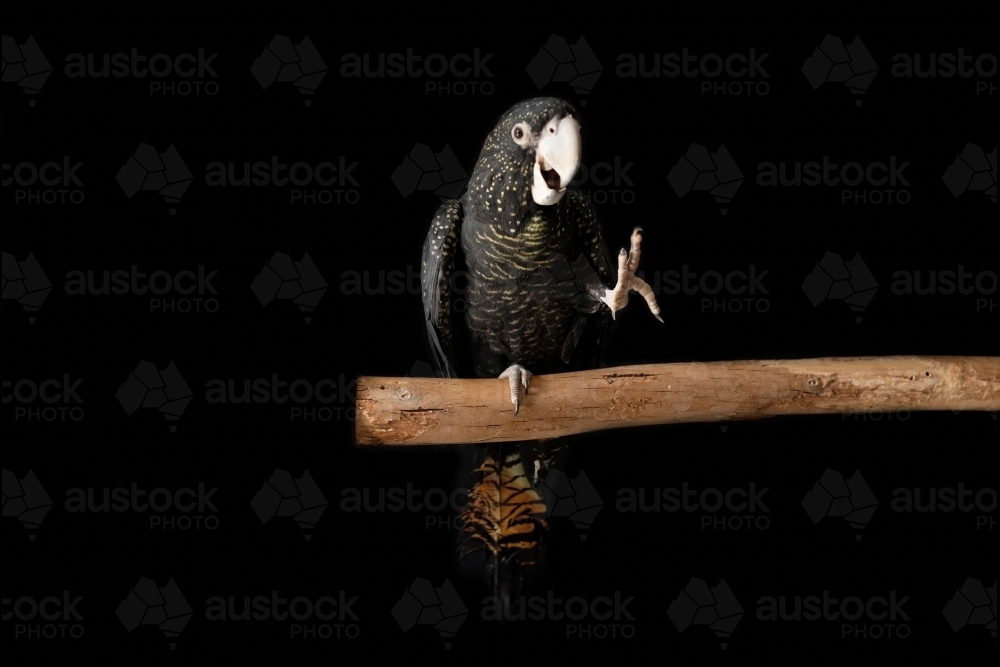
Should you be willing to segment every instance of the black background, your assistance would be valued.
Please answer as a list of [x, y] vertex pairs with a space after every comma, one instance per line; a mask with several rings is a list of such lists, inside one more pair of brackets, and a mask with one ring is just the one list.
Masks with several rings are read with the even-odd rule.
[[[425, 9], [398, 28], [325, 10], [226, 16], [199, 2], [140, 10], [127, 3], [108, 3], [100, 9], [17, 9], [2, 30], [20, 43], [33, 34], [54, 69], [32, 108], [14, 83], [2, 87], [3, 163], [80, 160], [85, 202], [77, 206], [15, 203], [15, 186], [4, 188], [2, 249], [22, 260], [33, 252], [55, 287], [32, 324], [16, 301], [3, 301], [3, 380], [80, 377], [85, 418], [77, 423], [16, 420], [13, 403], [2, 407], [5, 470], [36, 473], [54, 504], [32, 543], [14, 517], [3, 519], [3, 597], [82, 594], [82, 640], [15, 639], [15, 621], [3, 623], [5, 653], [160, 662], [212, 658], [300, 664], [332, 656], [429, 656], [433, 660], [598, 658], [800, 663], [967, 655], [996, 646], [982, 626], [953, 632], [940, 612], [968, 576], [992, 585], [997, 575], [994, 531], [976, 528], [976, 513], [893, 513], [890, 503], [894, 488], [995, 488], [996, 416], [973, 412], [817, 417], [620, 430], [580, 438], [566, 471], [572, 479], [583, 470], [605, 502], [584, 542], [568, 519], [555, 520], [545, 587], [559, 597], [631, 596], [632, 639], [568, 639], [566, 621], [490, 623], [478, 618], [483, 589], [458, 569], [451, 530], [424, 527], [430, 513], [345, 513], [338, 507], [343, 489], [454, 488], [461, 463], [455, 448], [355, 449], [345, 401], [331, 422], [290, 421], [288, 405], [212, 405], [204, 397], [211, 379], [352, 379], [360, 375], [400, 376], [428, 357], [419, 294], [343, 295], [344, 272], [390, 272], [418, 266], [421, 244], [439, 200], [431, 191], [402, 196], [389, 177], [416, 143], [452, 148], [468, 172], [498, 115], [520, 100], [542, 94], [581, 100], [569, 85], [552, 82], [539, 92], [524, 69], [550, 35], [585, 36], [605, 69], [582, 109], [585, 162], [635, 162], [628, 175], [634, 203], [594, 202], [613, 253], [642, 225], [644, 271], [766, 271], [767, 312], [702, 312], [700, 296], [660, 295], [666, 326], [657, 324], [639, 300], [619, 316], [609, 364], [873, 355], [997, 355], [996, 312], [977, 312], [975, 296], [898, 296], [890, 288], [895, 271], [996, 271], [996, 206], [980, 191], [953, 198], [941, 177], [967, 143], [995, 148], [995, 97], [976, 94], [975, 80], [893, 78], [890, 65], [896, 53], [992, 52], [983, 20], [900, 29], [828, 17], [792, 24], [767, 19], [718, 25], [722, 17], [541, 20], [571, 8], [499, 8], [487, 21]], [[273, 589], [285, 596], [357, 595], [358, 639], [290, 640], [287, 622], [207, 622], [207, 598], [269, 595]], [[217, 96], [150, 96], [148, 79], [70, 79], [62, 72], [67, 54], [128, 52], [133, 46], [145, 53], [216, 52]], [[203, 179], [208, 163], [268, 160], [275, 154], [285, 162], [357, 161], [358, 204], [291, 205], [287, 187], [210, 188]], [[219, 527], [213, 531], [149, 530], [149, 513], [72, 514], [63, 507], [67, 489], [130, 486], [147, 488], [216, 487]], [[758, 163], [823, 160], [839, 162], [908, 161], [909, 204], [842, 204], [838, 187], [766, 188], [754, 182]], [[759, 597], [823, 595], [908, 597], [908, 639], [841, 639], [841, 622], [763, 622], [754, 617]], [[67, 272], [129, 269], [154, 271], [217, 270], [218, 313], [150, 313], [147, 296], [67, 296]], [[625, 79], [614, 74], [618, 53], [676, 53], [686, 46], [692, 54], [767, 53], [769, 95], [702, 96], [700, 78]], [[745, 488], [767, 486], [768, 530], [700, 530], [698, 514], [616, 512], [619, 488]], [[426, 95], [427, 78], [345, 79], [339, 73], [342, 54], [406, 52], [491, 54], [492, 95]], [[173, 652], [155, 627], [125, 633], [114, 611], [140, 577], [176, 581], [195, 612]], [[692, 577], [727, 581], [746, 612], [724, 654], [708, 628], [674, 629], [666, 609]], [[429, 626], [401, 632], [390, 611], [416, 577], [455, 583], [471, 612], [450, 650]], [[308, 326], [292, 303], [277, 301], [262, 308], [249, 285], [275, 251], [312, 257], [330, 287]], [[862, 473], [881, 503], [859, 543], [841, 518], [812, 524], [800, 503], [826, 469]], [[140, 142], [176, 147], [195, 177], [175, 215], [155, 192], [125, 197], [114, 177]], [[331, 505], [308, 541], [290, 518], [261, 524], [249, 503], [275, 469], [312, 474]], [[814, 92], [799, 70], [828, 32], [849, 41], [859, 34], [881, 68], [859, 109], [844, 86], [829, 82]], [[727, 147], [746, 177], [726, 216], [705, 192], [678, 198], [665, 179], [691, 143]], [[174, 360], [195, 395], [173, 433], [154, 409], [126, 416], [114, 393], [143, 358], [162, 368]], [[862, 256], [881, 286], [860, 325], [844, 303], [827, 301], [814, 309], [800, 286], [826, 252]], [[277, 32], [298, 42], [308, 34], [330, 70], [308, 107], [290, 83], [261, 90], [249, 68]]]

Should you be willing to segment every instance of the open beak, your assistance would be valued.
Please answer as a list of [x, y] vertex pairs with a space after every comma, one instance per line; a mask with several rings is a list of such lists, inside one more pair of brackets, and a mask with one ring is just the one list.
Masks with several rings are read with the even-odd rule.
[[559, 119], [553, 119], [544, 127], [537, 144], [532, 191], [533, 200], [539, 205], [547, 206], [557, 203], [565, 194], [567, 187], [574, 177], [580, 165], [581, 149], [580, 127], [578, 121], [570, 115]]

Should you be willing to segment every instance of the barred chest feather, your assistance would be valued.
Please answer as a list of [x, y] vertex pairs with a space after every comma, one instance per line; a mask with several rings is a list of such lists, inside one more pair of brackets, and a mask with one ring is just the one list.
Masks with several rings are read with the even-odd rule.
[[[560, 370], [562, 347], [581, 311], [595, 303], [587, 295], [585, 281], [581, 276], [592, 271], [578, 247], [575, 227], [555, 214], [538, 212], [524, 222], [524, 228], [515, 234], [506, 234], [489, 225], [468, 225], [463, 244], [466, 248], [469, 273], [467, 322], [471, 333], [495, 353], [505, 355], [514, 363], [524, 364], [535, 372], [552, 372]], [[569, 256], [575, 256], [576, 262], [569, 262]]]

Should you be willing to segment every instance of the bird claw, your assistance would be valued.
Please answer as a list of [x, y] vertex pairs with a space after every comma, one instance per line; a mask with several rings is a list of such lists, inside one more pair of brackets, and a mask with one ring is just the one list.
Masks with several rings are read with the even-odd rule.
[[618, 258], [619, 262], [618, 281], [614, 289], [606, 289], [606, 294], [600, 300], [608, 306], [614, 320], [617, 311], [623, 309], [628, 303], [629, 291], [634, 290], [644, 297], [652, 313], [656, 319], [663, 323], [659, 307], [651, 287], [635, 274], [639, 264], [642, 235], [642, 228], [636, 227], [633, 231], [631, 238], [631, 249], [629, 253], [622, 247]]
[[514, 364], [507, 368], [498, 378], [508, 378], [510, 386], [511, 400], [515, 408], [515, 417], [519, 411], [520, 400], [527, 391], [532, 373], [520, 365]]

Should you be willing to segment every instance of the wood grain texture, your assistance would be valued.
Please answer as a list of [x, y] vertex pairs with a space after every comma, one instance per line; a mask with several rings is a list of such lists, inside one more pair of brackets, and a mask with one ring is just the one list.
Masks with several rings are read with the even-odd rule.
[[872, 412], [964, 410], [969, 411], [996, 411], [1000, 394], [1000, 357], [915, 357], [827, 358], [797, 360], [654, 364], [535, 376], [515, 418], [507, 379], [359, 378], [357, 388], [355, 438], [358, 445], [433, 445], [533, 440], [640, 425], [751, 420], [784, 415], [841, 414]]

